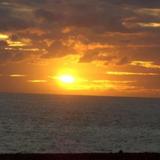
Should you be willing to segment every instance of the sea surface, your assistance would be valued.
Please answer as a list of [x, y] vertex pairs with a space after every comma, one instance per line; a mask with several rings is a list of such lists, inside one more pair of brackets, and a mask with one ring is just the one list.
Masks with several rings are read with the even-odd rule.
[[1, 94], [0, 95], [0, 153], [60, 153], [103, 152], [117, 152], [121, 150], [125, 152], [160, 152], [160, 99], [138, 98], [99, 97], [89, 96], [67, 96], [23, 94]]

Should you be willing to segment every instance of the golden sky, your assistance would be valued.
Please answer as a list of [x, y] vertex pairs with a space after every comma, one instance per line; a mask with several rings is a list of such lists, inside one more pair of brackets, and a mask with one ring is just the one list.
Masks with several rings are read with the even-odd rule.
[[116, 96], [143, 96], [160, 97], [160, 5], [160, 1], [140, 0], [62, 0], [0, 0], [0, 92], [46, 93], [57, 94], [99, 95]]

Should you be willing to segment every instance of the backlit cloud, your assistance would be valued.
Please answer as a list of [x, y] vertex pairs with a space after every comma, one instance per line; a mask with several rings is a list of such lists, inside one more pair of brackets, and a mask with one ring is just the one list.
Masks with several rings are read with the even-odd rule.
[[134, 61], [130, 63], [132, 64], [130, 65], [138, 66], [146, 68], [156, 69], [160, 69], [160, 65], [154, 64], [154, 62], [150, 61]]
[[10, 74], [9, 77], [15, 78], [24, 77], [27, 75], [17, 74]]
[[48, 81], [46, 80], [28, 80], [29, 83], [46, 83]]
[[110, 71], [106, 73], [109, 75], [113, 75], [118, 76], [116, 75], [121, 76], [130, 76], [128, 75], [135, 76], [160, 76], [160, 74], [158, 73], [147, 73], [149, 72], [145, 73], [131, 72], [114, 72]]
[[[71, 54], [80, 54], [79, 52], [83, 50], [83, 55], [79, 62], [87, 61], [90, 62], [88, 58], [92, 51], [93, 55], [96, 51], [93, 50], [101, 49], [104, 56], [95, 56], [96, 59], [101, 61], [109, 58], [111, 54], [114, 58], [119, 51], [119, 62], [127, 56], [123, 54], [132, 54], [129, 49], [131, 46], [133, 50], [138, 47], [136, 43], [138, 39], [140, 43], [146, 40], [146, 44], [138, 45], [148, 47], [152, 45], [146, 38], [130, 39], [129, 36], [123, 37], [116, 37], [117, 40], [110, 39], [108, 35], [112, 33], [120, 33], [125, 36], [128, 33], [147, 32], [147, 28], [154, 29], [159, 28], [159, 9], [160, 5], [159, 2], [140, 1], [120, 1], [112, 0], [114, 1], [84, 0], [80, 1], [72, 0], [67, 1], [59, 0], [61, 1], [54, 0], [40, 1], [34, 0], [31, 2], [26, 0], [18, 1], [7, 0], [0, 3], [0, 40], [6, 43], [7, 47], [1, 47], [0, 54], [0, 61], [8, 61], [16, 60], [20, 61], [37, 52], [36, 56], [42, 58], [53, 58], [62, 57]], [[159, 38], [153, 41], [159, 44]], [[145, 55], [145, 50], [141, 54]], [[130, 56], [134, 58], [134, 54]], [[78, 49], [78, 44], [81, 44]], [[115, 44], [116, 40], [118, 44]]]

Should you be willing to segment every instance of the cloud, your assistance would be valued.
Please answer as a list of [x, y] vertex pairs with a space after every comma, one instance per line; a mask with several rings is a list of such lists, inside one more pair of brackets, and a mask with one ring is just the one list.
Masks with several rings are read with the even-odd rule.
[[81, 57], [80, 56], [79, 63], [87, 63], [95, 61], [99, 61], [103, 62], [106, 65], [110, 64], [117, 65], [124, 65], [128, 64], [129, 60], [130, 59], [126, 56], [120, 56], [115, 52], [116, 53], [109, 51], [107, 50], [109, 49], [92, 49], [94, 50], [90, 50], [86, 51]]
[[156, 7], [160, 7], [160, 2], [158, 1], [143, 0], [139, 1], [140, 0], [133, 0], [135, 1], [131, 0], [112, 0], [113, 3], [120, 5], [128, 5], [132, 6], [145, 7], [151, 8]]
[[38, 58], [38, 54], [37, 53], [41, 52], [42, 54], [46, 51], [43, 49], [36, 48], [30, 43], [32, 42], [28, 39], [24, 39], [26, 38], [21, 39], [15, 38], [15, 41], [14, 38], [6, 34], [0, 34], [1, 35], [0, 39], [0, 60], [1, 64], [4, 64], [8, 62], [17, 62], [22, 61], [29, 58], [34, 57], [32, 56], [37, 55]]
[[0, 41], [5, 40], [9, 38], [9, 36], [5, 34], [0, 34]]
[[26, 59], [29, 59], [31, 57], [31, 53], [27, 51], [14, 50], [10, 49], [12, 50], [4, 49], [6, 50], [0, 51], [0, 63], [3, 64], [7, 63], [8, 62], [17, 62], [22, 61]]
[[112, 72], [114, 71], [110, 71], [105, 73], [109, 75], [122, 76], [160, 76], [160, 74], [158, 73], [150, 73], [146, 72], [148, 73], [134, 72], [114, 72], [116, 71]]
[[145, 15], [149, 16], [158, 17], [159, 19], [160, 12], [160, 8], [156, 8], [158, 7], [154, 8], [139, 8], [134, 12], [136, 12], [141, 15]]
[[55, 41], [57, 42], [53, 42], [48, 48], [46, 54], [45, 54], [41, 57], [46, 58], [60, 57], [64, 57], [66, 55], [73, 54], [75, 53], [74, 49], [71, 49], [73, 48], [67, 46], [61, 42], [59, 41]]
[[25, 29], [31, 26], [32, 23], [27, 19], [23, 17], [24, 12], [22, 12], [18, 17], [18, 11], [16, 11], [14, 7], [12, 8], [11, 6], [7, 6], [0, 4], [0, 31], [9, 31], [13, 30], [11, 31], [21, 30]]
[[129, 65], [130, 61], [135, 61], [139, 59], [147, 61], [153, 61], [157, 63], [159, 62], [157, 55], [159, 52], [159, 45], [160, 41], [159, 34], [159, 23], [160, 19], [159, 14], [159, 2], [146, 0], [139, 1], [123, 0], [84, 0], [80, 1], [76, 0], [70, 0], [66, 1], [62, 0], [31, 0], [33, 1], [25, 0], [7, 0], [4, 2], [0, 2], [0, 61], [4, 63], [7, 62], [21, 61], [34, 56], [42, 59], [62, 57], [72, 54], [73, 55], [77, 54], [81, 55], [79, 62], [85, 62], [89, 63], [93, 61], [104, 61], [104, 64], [111, 63], [119, 65]]
[[46, 80], [28, 80], [29, 83], [46, 83], [48, 81]]
[[106, 62], [114, 60], [116, 57], [111, 55], [103, 54], [105, 53], [100, 53], [96, 50], [91, 51], [93, 50], [89, 51], [82, 56], [79, 61], [80, 63], [96, 61], [108, 61]]
[[131, 65], [136, 66], [144, 67], [145, 68], [156, 69], [160, 69], [160, 65], [156, 64], [153, 63], [155, 62], [149, 61], [133, 61], [132, 60]]
[[136, 24], [140, 26], [140, 27], [149, 28], [160, 28], [160, 23], [159, 22], [155, 22], [143, 23], [141, 22]]
[[10, 74], [9, 77], [15, 78], [19, 78], [24, 77], [27, 75], [19, 74]]

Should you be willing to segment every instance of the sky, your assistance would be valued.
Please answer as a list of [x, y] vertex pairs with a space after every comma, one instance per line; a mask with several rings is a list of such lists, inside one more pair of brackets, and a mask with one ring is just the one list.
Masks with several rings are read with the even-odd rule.
[[[44, 93], [59, 94], [97, 95], [115, 96], [160, 97], [160, 0], [65, 0], [0, 0], [0, 92]], [[67, 83], [67, 78], [72, 81]]]

